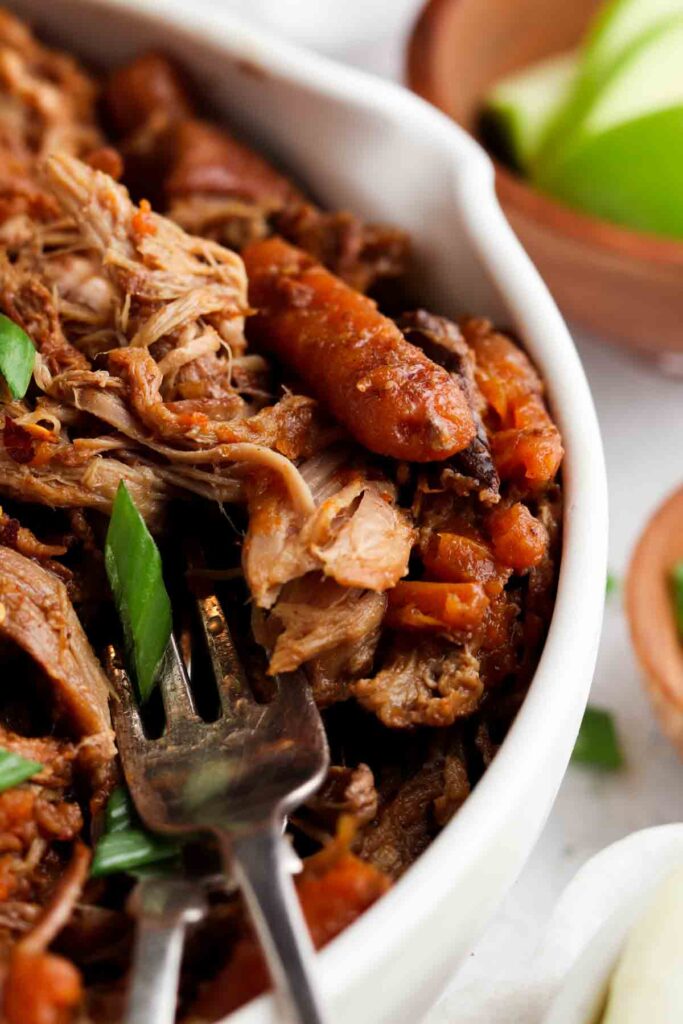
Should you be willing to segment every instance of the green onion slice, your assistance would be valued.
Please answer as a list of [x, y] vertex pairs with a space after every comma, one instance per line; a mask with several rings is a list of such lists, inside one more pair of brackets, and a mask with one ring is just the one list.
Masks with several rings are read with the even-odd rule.
[[16, 786], [40, 772], [43, 766], [36, 762], [26, 759], [15, 753], [0, 749], [0, 793]]
[[[127, 790], [122, 786], [113, 791], [108, 801], [105, 813], [105, 830], [96, 847], [90, 873], [95, 877], [124, 872], [136, 874], [157, 874], [180, 856], [180, 844], [156, 835], [145, 830], [138, 818]], [[154, 865], [163, 865], [163, 867], [153, 871]]]
[[609, 571], [606, 578], [606, 597], [609, 598], [618, 592], [620, 585], [618, 577]]
[[683, 643], [683, 560], [676, 562], [671, 571], [671, 581], [674, 612], [677, 630], [680, 639]]
[[158, 667], [171, 635], [172, 623], [171, 605], [163, 579], [160, 553], [124, 482], [120, 481], [105, 543], [105, 563], [108, 577], [124, 632], [129, 658], [134, 666], [140, 701], [146, 701], [153, 690]]
[[149, 833], [142, 829], [129, 829], [104, 835], [98, 842], [92, 862], [91, 873], [93, 877], [101, 877], [110, 874], [133, 871], [138, 868], [155, 864], [177, 858], [179, 851], [179, 845]]
[[115, 789], [109, 797], [105, 813], [105, 833], [110, 834], [129, 830], [137, 826], [137, 817], [127, 790], [122, 786]]
[[624, 761], [613, 717], [609, 711], [590, 706], [586, 709], [572, 756], [573, 762], [608, 771], [617, 770], [623, 766]]
[[4, 315], [0, 313], [0, 372], [4, 378], [11, 394], [14, 399], [22, 399], [26, 393], [31, 379], [34, 366], [36, 352], [30, 337], [13, 321]]

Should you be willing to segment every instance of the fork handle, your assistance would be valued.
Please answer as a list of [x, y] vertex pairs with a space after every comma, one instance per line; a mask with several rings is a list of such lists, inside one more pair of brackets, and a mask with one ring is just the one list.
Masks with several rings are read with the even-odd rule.
[[205, 907], [204, 897], [195, 885], [174, 879], [160, 879], [148, 878], [139, 883], [139, 910], [133, 957], [133, 968], [124, 1024], [173, 1024], [176, 1014], [179, 977], [186, 926], [197, 921], [203, 915]]
[[222, 835], [221, 841], [226, 859], [232, 866], [233, 875], [244, 895], [267, 961], [282, 1021], [288, 1024], [324, 1024], [325, 1020], [314, 984], [314, 951], [290, 874], [287, 869], [285, 840], [276, 822], [238, 836]]

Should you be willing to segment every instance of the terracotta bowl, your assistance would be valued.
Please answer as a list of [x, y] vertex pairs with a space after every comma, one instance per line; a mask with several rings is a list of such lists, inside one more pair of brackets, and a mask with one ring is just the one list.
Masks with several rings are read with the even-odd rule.
[[[498, 195], [510, 222], [546, 280], [567, 318], [611, 341], [654, 354], [683, 352], [683, 243], [634, 232], [582, 214], [538, 192], [501, 165], [496, 165]], [[409, 86], [475, 135], [481, 100], [493, 82], [512, 71], [577, 45], [600, 0], [428, 0], [415, 26], [408, 47], [406, 75]]]

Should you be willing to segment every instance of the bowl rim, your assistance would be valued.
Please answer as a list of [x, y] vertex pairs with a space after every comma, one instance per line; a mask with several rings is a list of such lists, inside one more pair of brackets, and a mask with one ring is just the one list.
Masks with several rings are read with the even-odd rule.
[[[546, 641], [528, 693], [497, 755], [457, 814], [389, 892], [318, 954], [319, 978], [324, 997], [335, 998], [349, 988], [372, 979], [372, 960], [366, 950], [380, 950], [385, 961], [403, 944], [406, 929], [396, 926], [400, 918], [414, 922], [435, 913], [442, 899], [442, 883], [454, 880], [453, 853], [463, 874], [476, 869], [482, 850], [495, 843], [496, 834], [516, 818], [512, 791], [521, 805], [537, 774], [550, 761], [561, 767], [553, 796], [566, 766], [587, 698], [596, 658], [603, 611], [607, 558], [607, 490], [603, 453], [597, 418], [585, 374], [567, 328], [547, 288], [507, 222], [495, 196], [493, 164], [476, 141], [450, 119], [405, 88], [275, 38], [232, 15], [183, 4], [178, 0], [63, 0], [71, 4], [124, 12], [132, 21], [169, 29], [211, 53], [239, 61], [250, 74], [259, 69], [349, 106], [380, 113], [407, 132], [416, 132], [439, 144], [452, 163], [452, 202], [456, 204], [470, 239], [521, 336], [541, 370], [567, 451], [563, 474], [565, 510], [562, 554], [556, 599]], [[224, 1019], [223, 1024], [259, 1021], [268, 996], [262, 996]], [[21, 11], [22, 0], [11, 0], [10, 6]]]
[[[683, 266], [683, 242], [622, 226], [573, 208], [536, 188], [492, 156], [499, 193], [505, 205], [533, 221], [539, 226], [620, 258], [671, 267]], [[436, 84], [432, 57], [444, 13], [463, 0], [425, 0], [409, 34], [404, 63], [404, 77], [407, 85], [418, 95], [451, 117]], [[456, 119], [451, 118], [476, 141], [476, 137]]]

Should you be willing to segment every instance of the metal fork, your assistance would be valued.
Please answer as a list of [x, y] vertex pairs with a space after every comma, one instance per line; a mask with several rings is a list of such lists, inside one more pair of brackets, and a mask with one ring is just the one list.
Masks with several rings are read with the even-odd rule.
[[[147, 739], [128, 674], [114, 656], [109, 659], [109, 673], [120, 700], [115, 701], [114, 721], [124, 773], [137, 810], [148, 829], [164, 834], [179, 835], [208, 831], [218, 839], [225, 868], [241, 888], [265, 954], [282, 1020], [298, 1024], [322, 1024], [324, 1018], [312, 979], [314, 952], [288, 869], [288, 846], [283, 833], [286, 815], [316, 790], [325, 777], [330, 757], [322, 721], [302, 672], [274, 677], [274, 696], [267, 704], [257, 702], [239, 660], [224, 612], [215, 594], [197, 597], [199, 616], [219, 694], [221, 713], [216, 722], [207, 723], [197, 715], [187, 674], [172, 636], [162, 662], [160, 680], [166, 724], [160, 739]], [[148, 979], [146, 986], [132, 985], [138, 996], [135, 1008], [130, 1001], [127, 1024], [168, 1024], [168, 1008], [162, 1017], [160, 1007], [176, 1004], [178, 956], [175, 960], [175, 981], [165, 946], [156, 933], [155, 942], [138, 944], [133, 977], [141, 970]], [[150, 994], [146, 1007], [141, 990]], [[175, 986], [169, 1005], [169, 986]], [[157, 972], [158, 984], [149, 980]]]

